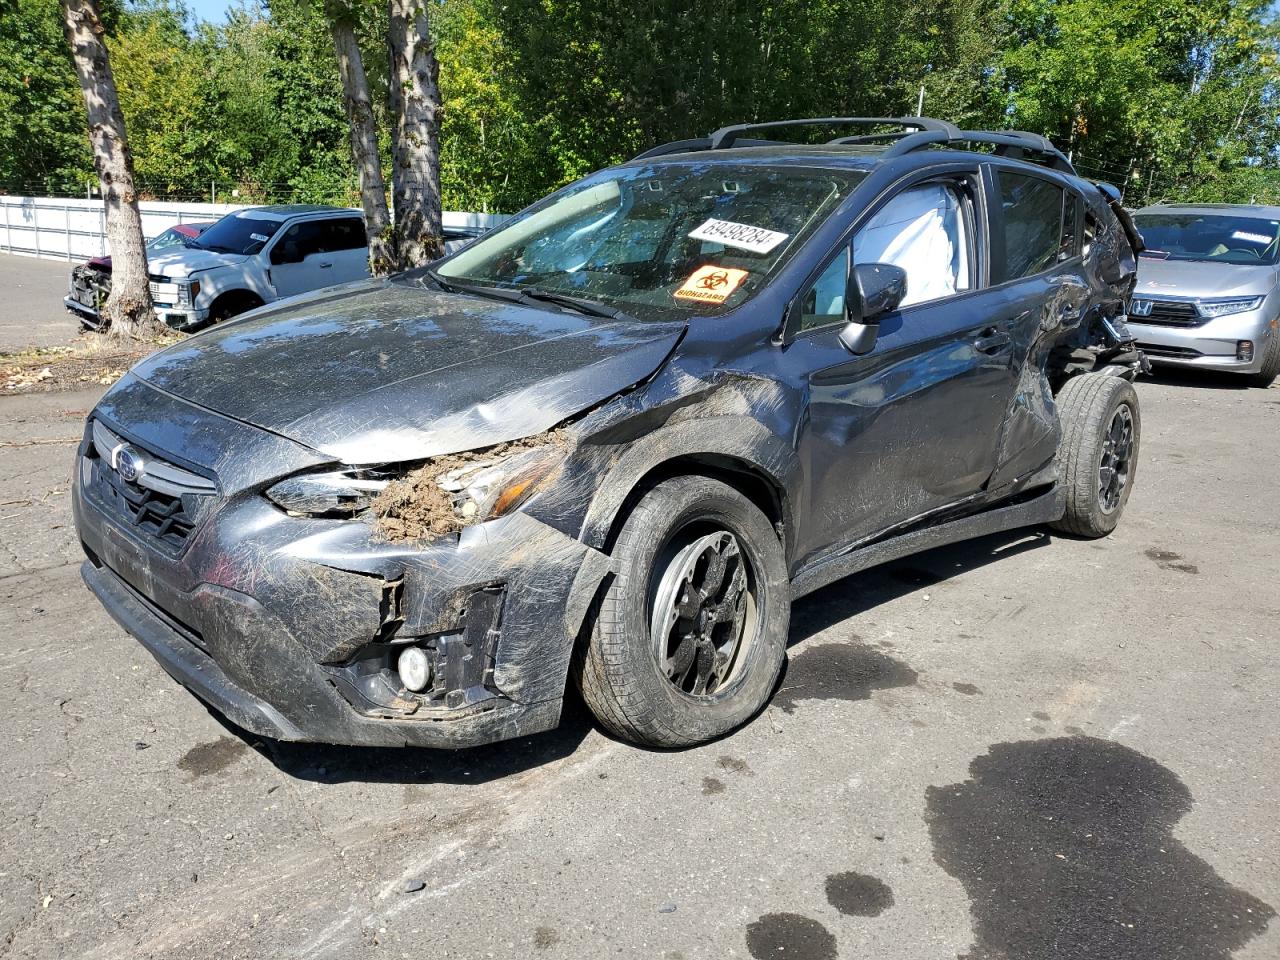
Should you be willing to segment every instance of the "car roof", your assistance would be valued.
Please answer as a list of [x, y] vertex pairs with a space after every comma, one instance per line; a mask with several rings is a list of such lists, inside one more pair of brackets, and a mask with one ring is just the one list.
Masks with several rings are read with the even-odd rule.
[[270, 219], [284, 221], [300, 215], [315, 214], [360, 214], [359, 210], [328, 205], [308, 204], [286, 204], [282, 205], [268, 205], [242, 208], [237, 214], [249, 214], [262, 219]]
[[1272, 220], [1280, 220], [1280, 206], [1245, 204], [1210, 203], [1194, 204], [1166, 203], [1147, 206], [1136, 211], [1135, 216], [1150, 214], [1217, 215], [1233, 215], [1246, 218]]
[[702, 150], [683, 151], [650, 158], [640, 157], [626, 164], [699, 163], [744, 163], [774, 166], [787, 165], [868, 171], [876, 165], [879, 151], [874, 148], [862, 146], [850, 146], [778, 144], [763, 146], [752, 146], [720, 149], [713, 152]]

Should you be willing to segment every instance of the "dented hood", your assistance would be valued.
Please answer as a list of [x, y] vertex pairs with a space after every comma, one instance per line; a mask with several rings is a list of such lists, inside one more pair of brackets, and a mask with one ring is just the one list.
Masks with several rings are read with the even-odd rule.
[[149, 357], [132, 372], [162, 390], [222, 414], [270, 430], [350, 464], [398, 462], [486, 446], [540, 432], [642, 380], [659, 368], [677, 343], [685, 325], [609, 320], [429, 290], [407, 281], [369, 281], [323, 297], [310, 297], [221, 325]]

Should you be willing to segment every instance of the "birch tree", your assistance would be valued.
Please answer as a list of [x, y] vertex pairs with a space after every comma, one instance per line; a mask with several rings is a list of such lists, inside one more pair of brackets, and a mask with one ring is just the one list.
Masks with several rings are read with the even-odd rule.
[[132, 164], [122, 112], [104, 38], [105, 32], [96, 0], [61, 0], [64, 31], [86, 106], [90, 142], [105, 209], [106, 239], [113, 261], [111, 292], [102, 310], [114, 337], [141, 338], [156, 336], [163, 328], [153, 311], [148, 280], [146, 254]]
[[376, 276], [385, 275], [397, 268], [397, 259], [379, 148], [377, 127], [368, 81], [356, 35], [357, 13], [352, 7], [338, 0], [328, 0], [325, 5], [325, 15], [331, 29], [343, 90], [343, 106], [348, 119], [352, 154], [357, 174], [369, 243], [371, 273]]
[[427, 0], [388, 0], [389, 99], [392, 127], [392, 167], [395, 240], [400, 268], [416, 267], [442, 255], [439, 134], [441, 106], [438, 65], [431, 36]]

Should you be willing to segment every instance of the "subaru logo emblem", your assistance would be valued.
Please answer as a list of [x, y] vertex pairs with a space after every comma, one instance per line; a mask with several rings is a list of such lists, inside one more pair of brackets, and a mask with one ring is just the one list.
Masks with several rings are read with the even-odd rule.
[[1153, 301], [1148, 299], [1135, 299], [1131, 302], [1129, 314], [1133, 316], [1143, 317], [1150, 316], [1154, 305]]
[[143, 459], [136, 450], [128, 446], [124, 446], [117, 450], [115, 468], [120, 477], [129, 482], [135, 482], [144, 474], [145, 466]]

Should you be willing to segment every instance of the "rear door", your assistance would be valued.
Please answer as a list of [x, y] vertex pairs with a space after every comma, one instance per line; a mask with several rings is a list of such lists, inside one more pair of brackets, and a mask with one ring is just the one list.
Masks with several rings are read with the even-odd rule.
[[[1010, 310], [999, 295], [987, 289], [986, 184], [976, 161], [973, 166], [911, 181], [880, 199], [847, 244], [838, 249], [801, 296], [793, 321], [794, 340], [784, 349], [784, 362], [809, 383], [809, 419], [798, 441], [807, 472], [809, 505], [798, 539], [801, 564], [980, 492], [993, 471], [1000, 425], [1015, 385], [1011, 370]], [[901, 308], [882, 318], [876, 347], [866, 356], [851, 355], [839, 342], [838, 333], [845, 320], [844, 285], [850, 263], [887, 261], [905, 269], [909, 290]]]
[[[331, 275], [323, 281], [328, 284], [342, 283], [362, 279], [369, 276], [367, 236], [363, 220], [356, 215], [324, 221], [325, 231], [322, 239], [320, 253], [329, 255], [321, 258], [320, 269], [330, 271]], [[327, 261], [331, 266], [323, 266]]]
[[1084, 200], [1070, 180], [1050, 172], [993, 160], [988, 168], [992, 213], [992, 299], [1000, 321], [1012, 339], [1009, 373], [1012, 390], [1002, 414], [995, 457], [995, 471], [987, 487], [995, 495], [1045, 466], [1056, 454], [1060, 430], [1051, 390], [1044, 373], [1048, 354], [1058, 340], [1056, 332], [1082, 323], [1093, 296], [1083, 265]]

